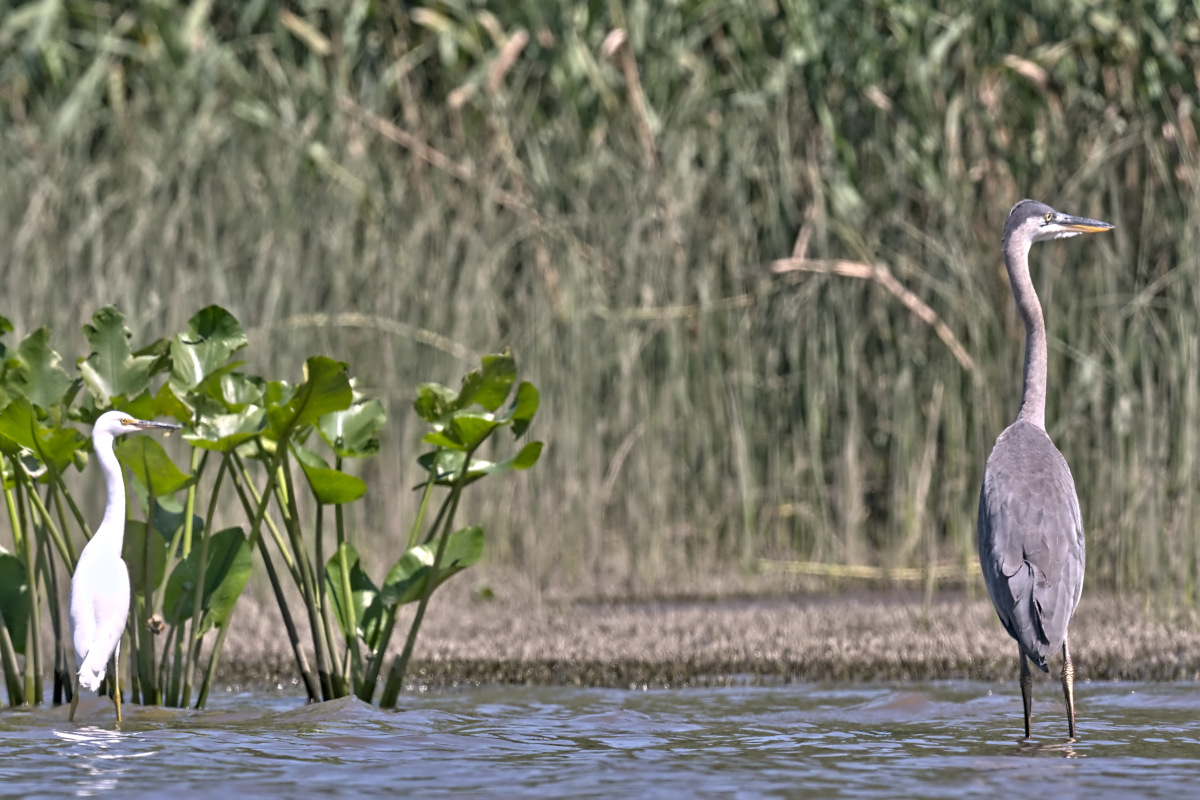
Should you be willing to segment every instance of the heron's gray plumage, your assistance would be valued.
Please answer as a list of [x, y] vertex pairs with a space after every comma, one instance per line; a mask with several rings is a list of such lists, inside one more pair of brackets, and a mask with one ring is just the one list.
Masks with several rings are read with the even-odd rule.
[[1018, 643], [1027, 738], [1030, 734], [1030, 681], [1026, 659], [1048, 672], [1047, 657], [1062, 649], [1064, 663], [1062, 678], [1067, 705], [1070, 736], [1074, 739], [1073, 672], [1067, 645], [1068, 627], [1081, 596], [1085, 561], [1084, 531], [1078, 498], [1070, 469], [1044, 428], [1047, 384], [1047, 345], [1044, 318], [1029, 272], [1028, 255], [1034, 242], [1112, 229], [1109, 223], [1064, 214], [1034, 200], [1022, 200], [1013, 207], [1006, 221], [1002, 247], [1014, 299], [1026, 327], [1026, 341], [1022, 399], [1016, 421], [1001, 433], [986, 464], [978, 514], [978, 547], [983, 578], [1003, 626]]
[[978, 522], [980, 561], [985, 581], [1002, 624], [1030, 660], [1043, 671], [1048, 671], [1046, 658], [1061, 649], [1082, 590], [1085, 543], [1079, 503], [1069, 467], [1045, 431], [1027, 421], [1018, 421], [1002, 432], [987, 463], [980, 501]]

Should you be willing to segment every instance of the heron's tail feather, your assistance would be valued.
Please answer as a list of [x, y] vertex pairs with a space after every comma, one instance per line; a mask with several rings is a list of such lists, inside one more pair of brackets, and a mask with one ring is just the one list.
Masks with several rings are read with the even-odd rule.
[[96, 651], [92, 650], [85, 658], [78, 672], [80, 686], [90, 691], [95, 691], [99, 689], [106, 675], [106, 660], [94, 663], [99, 660], [98, 655], [94, 662], [92, 656]]

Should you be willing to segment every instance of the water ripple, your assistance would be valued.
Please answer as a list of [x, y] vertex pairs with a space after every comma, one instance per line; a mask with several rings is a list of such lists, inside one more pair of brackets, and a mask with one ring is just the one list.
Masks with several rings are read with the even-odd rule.
[[1063, 706], [1049, 681], [1035, 686], [1035, 740], [1020, 741], [1020, 698], [1015, 685], [948, 682], [924, 684], [809, 685], [647, 691], [553, 688], [489, 687], [404, 696], [401, 710], [389, 713], [351, 698], [307, 707], [300, 698], [245, 693], [218, 697], [206, 712], [151, 709], [125, 704], [126, 718], [118, 730], [108, 701], [85, 699], [73, 725], [62, 707], [0, 711], [0, 797], [179, 795], [221, 798], [329, 795], [393, 796], [398, 793], [484, 797], [897, 797], [961, 798], [1019, 794], [1052, 797], [1190, 796], [1200, 774], [1200, 688], [1192, 684], [1088, 684], [1078, 687], [1081, 741], [1066, 744]]

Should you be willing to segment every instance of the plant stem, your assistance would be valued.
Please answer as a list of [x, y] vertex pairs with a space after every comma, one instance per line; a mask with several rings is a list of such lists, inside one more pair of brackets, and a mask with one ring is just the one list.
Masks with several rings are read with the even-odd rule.
[[314, 582], [313, 570], [302, 541], [294, 490], [292, 483], [286, 443], [279, 443], [283, 456], [279, 470], [283, 481], [277, 481], [276, 491], [282, 495], [277, 497], [289, 536], [302, 582], [301, 587], [310, 625], [323, 700], [334, 699], [328, 655], [328, 644], [325, 640], [324, 627], [321, 617], [321, 609]]
[[393, 660], [381, 699], [381, 708], [394, 708], [415, 644], [416, 638], [432, 593], [437, 584], [437, 576], [450, 535], [473, 451], [468, 451], [451, 491], [450, 506], [433, 562], [430, 566], [423, 593], [410, 628], [402, 653]]
[[[185, 708], [190, 704], [190, 700], [201, 632], [201, 621], [206, 590], [206, 578], [208, 551], [209, 544], [212, 537], [211, 524], [220, 487], [228, 467], [228, 455], [222, 459], [210, 496], [210, 502], [201, 539], [194, 590], [193, 608], [187, 640], [186, 661], [184, 668], [184, 680], [180, 705]], [[190, 528], [191, 513], [194, 509], [193, 495], [189, 493], [188, 527]], [[185, 548], [188, 541], [185, 536]]]
[[343, 675], [343, 665], [338, 652], [334, 646], [333, 626], [325, 575], [325, 562], [323, 548], [323, 518], [324, 504], [317, 501], [314, 534], [315, 542], [316, 586], [321, 617], [330, 660], [331, 682], [335, 697], [342, 697], [348, 694]]
[[[249, 491], [254, 503], [265, 509], [263, 498], [272, 495], [276, 470], [272, 468], [270, 478], [263, 494], [259, 494], [252, 481], [244, 464], [235, 452], [232, 456], [241, 476], [241, 480], [236, 483], [239, 493], [243, 492], [242, 484]], [[300, 586], [300, 578], [290, 551], [271, 515], [264, 510], [262, 520], [267, 526], [270, 531], [288, 570], [292, 577], [296, 586]], [[251, 536], [257, 535], [259, 528], [255, 527]], [[239, 473], [234, 473], [235, 479]]]
[[[335, 508], [335, 520], [343, 598], [347, 598], [345, 611], [347, 624], [346, 639], [347, 658], [345, 666], [347, 671], [343, 673], [343, 681], [350, 687], [358, 686], [363, 676], [363, 667], [359, 639], [357, 633], [358, 623], [353, 596], [348, 564], [346, 560], [346, 544], [343, 508], [339, 503]], [[342, 456], [337, 456], [335, 467], [340, 473], [343, 463]]]
[[[398, 611], [397, 607], [394, 605], [386, 610], [386, 616], [376, 648], [368, 659], [364, 676], [359, 686], [358, 697], [365, 702], [371, 703], [378, 680], [379, 673], [387, 651], [394, 629]], [[406, 552], [416, 546], [432, 491], [436, 484], [436, 465], [427, 478], [417, 514], [411, 529]]]
[[[293, 652], [297, 667], [301, 674], [310, 702], [318, 702], [320, 698], [319, 687], [301, 645], [299, 636], [291, 615], [276, 571], [269, 555], [265, 540], [260, 536], [250, 536], [251, 543], [258, 545], [264, 564]], [[247, 515], [257, 517], [263, 510], [260, 502], [259, 511], [255, 512], [236, 472], [231, 471], [234, 487]], [[206, 688], [202, 686], [201, 697], [206, 696]], [[266, 493], [271, 488], [269, 479]], [[206, 674], [205, 685], [209, 679]]]
[[15, 707], [24, 704], [23, 688], [18, 677], [20, 673], [17, 665], [15, 651], [3, 613], [0, 608], [0, 664], [3, 668], [5, 683], [10, 705]]
[[26, 532], [21, 541], [30, 596], [30, 618], [27, 630], [24, 691], [26, 702], [32, 704], [40, 704], [42, 696], [42, 672], [40, 636], [41, 617], [37, 575], [32, 539], [33, 529], [27, 525], [25, 499], [31, 492], [35, 495], [37, 491], [26, 486], [24, 470], [19, 466], [13, 471], [15, 486], [17, 511], [21, 529]]
[[58, 528], [54, 523], [49, 513], [35, 489], [31, 489], [28, 494], [51, 540], [59, 551], [72, 573], [77, 559], [70, 545], [63, 537]]
[[[24, 693], [16, 660], [15, 648], [12, 643], [10, 633], [0, 611], [0, 661], [3, 665], [6, 685], [10, 705], [15, 706], [24, 704]], [[13, 488], [4, 485], [4, 494], [14, 540], [14, 545], [18, 551], [23, 550], [23, 538]], [[10, 463], [14, 475], [20, 467], [15, 458], [11, 458]]]

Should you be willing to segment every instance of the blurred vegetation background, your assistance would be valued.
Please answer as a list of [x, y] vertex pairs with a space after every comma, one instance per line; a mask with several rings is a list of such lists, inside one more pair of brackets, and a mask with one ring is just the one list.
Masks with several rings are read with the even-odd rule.
[[144, 0], [0, 2], [0, 311], [24, 334], [50, 324], [66, 357], [87, 353], [79, 326], [108, 302], [124, 311], [139, 343], [178, 329], [208, 302], [228, 307], [248, 330], [253, 368], [298, 381], [302, 359], [317, 351], [346, 361], [390, 407], [383, 453], [367, 466], [368, 501], [353, 524], [361, 551], [398, 553], [414, 511], [418, 426], [409, 406], [419, 380], [455, 381], [481, 354], [510, 345], [543, 397], [536, 435], [548, 443], [540, 467], [477, 498], [466, 516], [486, 524], [490, 563], [524, 573], [541, 586], [620, 594], [700, 587], [721, 574], [771, 567], [838, 576], [855, 566], [965, 577], [973, 565], [977, 491], [986, 454], [1019, 405], [1023, 330], [1012, 304], [998, 244], [1007, 210], [1023, 196], [1117, 224], [1115, 234], [1041, 246], [1033, 261], [1050, 331], [1049, 430], [1075, 471], [1089, 536], [1088, 585], [1193, 605], [1200, 562], [1200, 369], [1197, 98], [1200, 28], [1195, 5], [1165, 0], [1044, 2], [873, 0], [533, 0], [406, 3], [358, 0]]

